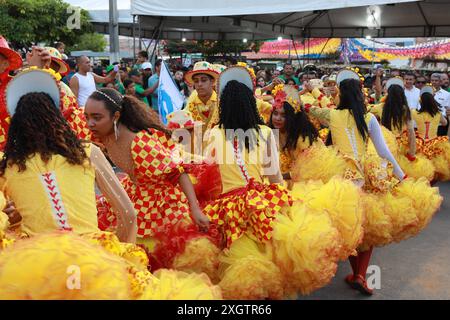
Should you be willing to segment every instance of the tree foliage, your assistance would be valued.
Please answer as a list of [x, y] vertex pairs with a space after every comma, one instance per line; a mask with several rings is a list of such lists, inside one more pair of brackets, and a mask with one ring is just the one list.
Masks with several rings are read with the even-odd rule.
[[258, 52], [263, 42], [258, 40], [256, 41], [245, 43], [239, 40], [231, 40], [213, 41], [209, 40], [189, 41], [184, 42], [180, 41], [167, 41], [164, 50], [170, 54], [191, 53], [201, 53], [206, 56], [211, 56], [220, 54], [223, 55], [229, 55], [246, 51], [253, 51]]
[[81, 35], [78, 42], [74, 45], [66, 49], [66, 51], [70, 52], [76, 50], [90, 50], [96, 52], [103, 52], [107, 44], [107, 42], [103, 34], [95, 33], [87, 33], [82, 35]]
[[88, 32], [92, 32], [93, 28], [89, 21], [89, 17], [87, 11], [81, 9], [79, 17], [80, 24], [73, 28], [69, 22], [74, 15], [76, 11], [70, 11], [70, 5], [62, 0], [0, 0], [0, 34], [7, 38], [16, 49], [30, 46], [34, 44], [41, 43], [52, 44], [57, 41], [61, 41], [70, 46], [78, 42], [81, 36]]

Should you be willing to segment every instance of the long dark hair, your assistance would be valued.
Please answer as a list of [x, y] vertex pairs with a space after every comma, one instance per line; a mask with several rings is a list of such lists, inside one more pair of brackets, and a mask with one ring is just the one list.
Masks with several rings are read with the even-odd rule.
[[[317, 139], [319, 135], [318, 131], [312, 123], [307, 115], [302, 108], [301, 112], [295, 113], [294, 109], [288, 102], [284, 102], [283, 106], [285, 113], [285, 127], [287, 134], [286, 144], [281, 149], [296, 150], [297, 142], [300, 136], [302, 137], [304, 142], [308, 137], [309, 143], [311, 146]], [[269, 127], [274, 128], [272, 120], [273, 112], [272, 113], [269, 122]]]
[[[152, 110], [144, 103], [135, 97], [128, 95], [122, 96], [116, 89], [106, 88], [99, 89], [102, 93], [94, 91], [88, 98], [103, 102], [112, 117], [117, 110], [120, 114], [118, 122], [124, 125], [131, 131], [136, 133], [143, 130], [147, 130], [151, 128], [159, 130], [170, 136], [171, 132], [163, 127], [156, 112]], [[102, 94], [106, 94], [110, 99], [109, 99]]]
[[[260, 126], [265, 124], [257, 109], [256, 100], [252, 91], [245, 85], [235, 80], [232, 80], [227, 83], [220, 97], [219, 124], [220, 128], [237, 130], [240, 129], [247, 133], [245, 141], [245, 145], [247, 149], [252, 149], [254, 144], [258, 145], [258, 138], [256, 132], [259, 132]], [[227, 137], [228, 139], [232, 137]]]
[[404, 125], [407, 122], [411, 120], [411, 115], [406, 96], [402, 87], [398, 85], [394, 84], [389, 87], [387, 94], [387, 97], [384, 105], [381, 120], [381, 124], [390, 130], [393, 128], [402, 129]]
[[70, 164], [77, 165], [84, 165], [89, 160], [84, 148], [82, 141], [78, 139], [76, 135], [48, 94], [41, 92], [40, 93], [34, 92], [22, 96], [18, 102], [16, 110], [12, 118], [8, 133], [3, 157], [0, 163], [0, 175], [4, 175], [6, 168], [17, 164], [19, 171], [26, 171], [26, 161], [34, 155], [39, 154], [42, 160], [46, 163], [51, 159], [53, 155], [62, 155]]
[[421, 108], [418, 112], [420, 113], [424, 112], [429, 113], [433, 118], [439, 111], [440, 105], [436, 101], [431, 93], [426, 92], [421, 95], [421, 100], [420, 104]]
[[350, 113], [353, 117], [357, 126], [357, 128], [362, 137], [365, 142], [368, 137], [368, 128], [365, 120], [366, 108], [362, 91], [361, 86], [359, 81], [355, 79], [346, 79], [341, 82], [339, 86], [340, 92], [340, 100], [339, 104], [337, 108], [339, 110], [348, 109]]

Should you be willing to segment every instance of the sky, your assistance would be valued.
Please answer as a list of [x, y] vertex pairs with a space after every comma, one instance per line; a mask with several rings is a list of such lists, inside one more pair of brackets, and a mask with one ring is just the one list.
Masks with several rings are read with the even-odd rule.
[[[79, 6], [84, 9], [89, 10], [108, 10], [109, 8], [109, 0], [63, 0], [66, 2], [70, 4], [75, 6]], [[130, 8], [130, 6], [131, 0], [117, 0], [117, 5], [119, 10], [131, 9]]]

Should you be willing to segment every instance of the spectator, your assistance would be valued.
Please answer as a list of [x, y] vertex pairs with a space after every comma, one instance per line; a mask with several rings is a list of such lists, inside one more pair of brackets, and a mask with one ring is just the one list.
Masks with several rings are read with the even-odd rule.
[[[440, 111], [444, 117], [447, 117], [447, 113], [450, 108], [450, 93], [442, 88], [443, 78], [442, 74], [437, 73], [433, 73], [430, 78], [433, 87], [435, 91], [434, 98], [440, 106]], [[448, 123], [447, 126], [439, 126], [438, 131], [438, 135], [443, 136], [447, 135], [448, 127]]]
[[283, 75], [280, 76], [280, 77], [286, 84], [288, 79], [293, 79], [296, 85], [298, 85], [300, 84], [299, 79], [294, 76], [294, 69], [291, 63], [289, 62], [288, 62], [284, 64], [283, 71]]
[[136, 96], [137, 98], [135, 88], [135, 83], [130, 79], [125, 79], [123, 83], [123, 85], [125, 89], [125, 94], [128, 95]]
[[66, 60], [66, 62], [69, 67], [69, 71], [68, 74], [61, 80], [68, 86], [71, 79], [76, 72], [76, 60], [72, 59], [70, 59]]
[[441, 75], [442, 85], [441, 83], [441, 88], [447, 91], [448, 92], [450, 92], [449, 83], [449, 78], [448, 74], [444, 73]]
[[184, 96], [185, 97], [189, 97], [190, 94], [189, 91], [188, 87], [184, 81], [184, 75], [183, 71], [179, 70], [180, 71], [175, 72], [174, 79], [177, 86], [179, 90]]
[[[147, 105], [149, 106], [149, 103], [147, 98], [148, 92], [143, 87], [143, 74], [141, 74], [136, 68], [129, 73], [130, 78], [134, 83], [135, 93], [136, 97], [137, 97]], [[125, 85], [124, 83], [125, 91], [126, 89]]]
[[266, 82], [264, 77], [263, 76], [259, 76], [256, 81], [256, 87], [259, 88], [264, 88], [266, 86]]
[[140, 51], [137, 56], [137, 60], [133, 67], [133, 69], [135, 69], [139, 71], [142, 69], [142, 64], [146, 62], [148, 62], [148, 55], [147, 51], [143, 50], [144, 51]]
[[415, 75], [412, 73], [406, 73], [404, 77], [404, 92], [407, 99], [408, 105], [410, 109], [420, 109], [420, 90], [414, 86], [416, 79]]
[[118, 70], [118, 66], [113, 66], [114, 70], [106, 77], [102, 77], [92, 72], [91, 61], [87, 56], [81, 56], [77, 58], [78, 72], [74, 74], [69, 83], [71, 89], [73, 93], [77, 98], [79, 106], [83, 108], [88, 98], [96, 89], [96, 84], [113, 82]]
[[420, 91], [426, 84], [427, 82], [427, 78], [426, 80], [425, 76], [420, 75], [418, 76], [417, 77], [415, 83], [416, 89], [417, 87]]
[[281, 73], [280, 71], [281, 70], [275, 69], [272, 74], [272, 80], [276, 78], [280, 77]]
[[150, 62], [144, 62], [141, 67], [142, 68], [143, 80], [143, 88], [146, 89], [148, 88], [148, 81], [152, 74], [152, 66]]
[[153, 109], [154, 110], [158, 112], [158, 97], [157, 90], [159, 83], [159, 78], [162, 61], [163, 60], [159, 59], [155, 62], [155, 69], [153, 75], [149, 78], [148, 83], [147, 95], [150, 94], [151, 96], [151, 105]]
[[65, 44], [62, 42], [56, 42], [55, 44], [55, 48], [60, 52], [63, 57], [64, 60], [68, 59], [68, 57], [65, 53]]

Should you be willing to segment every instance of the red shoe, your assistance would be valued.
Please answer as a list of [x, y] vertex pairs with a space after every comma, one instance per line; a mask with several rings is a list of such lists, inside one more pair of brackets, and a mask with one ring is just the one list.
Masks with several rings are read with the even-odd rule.
[[351, 287], [361, 292], [362, 294], [370, 296], [373, 295], [373, 290], [369, 288], [368, 287], [365, 278], [360, 275], [357, 275], [354, 279]]
[[345, 282], [353, 289], [357, 289], [355, 282], [355, 278], [354, 274], [350, 274], [345, 277]]

